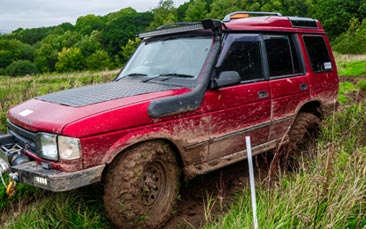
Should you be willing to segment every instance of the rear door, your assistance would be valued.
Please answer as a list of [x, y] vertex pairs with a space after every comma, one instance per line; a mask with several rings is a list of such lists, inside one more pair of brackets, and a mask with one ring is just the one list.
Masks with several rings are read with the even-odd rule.
[[325, 35], [307, 34], [302, 35], [302, 39], [304, 43], [304, 51], [308, 56], [309, 61], [307, 65], [308, 71], [312, 73], [309, 76], [309, 81], [311, 90], [310, 92], [311, 96], [315, 99], [319, 98], [319, 100], [325, 101], [329, 101], [329, 98], [336, 98], [338, 87], [338, 78], [335, 64], [334, 59], [331, 55], [329, 43]]
[[286, 132], [291, 124], [296, 114], [296, 109], [307, 100], [309, 99], [309, 86], [308, 77], [305, 73], [303, 61], [302, 57], [298, 54], [300, 49], [297, 37], [292, 34], [266, 34], [263, 35], [268, 64], [269, 84], [272, 97], [271, 110], [271, 116], [272, 124], [269, 139], [273, 140], [281, 138]]

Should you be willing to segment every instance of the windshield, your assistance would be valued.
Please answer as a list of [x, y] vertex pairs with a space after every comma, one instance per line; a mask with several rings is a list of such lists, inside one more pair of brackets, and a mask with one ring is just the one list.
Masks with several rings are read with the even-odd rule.
[[179, 37], [179, 38], [159, 40], [143, 42], [138, 48], [135, 53], [120, 74], [117, 79], [124, 77], [132, 77], [137, 78], [144, 77], [146, 81], [160, 77], [183, 78], [197, 78], [200, 72], [208, 54], [213, 40], [209, 37]]

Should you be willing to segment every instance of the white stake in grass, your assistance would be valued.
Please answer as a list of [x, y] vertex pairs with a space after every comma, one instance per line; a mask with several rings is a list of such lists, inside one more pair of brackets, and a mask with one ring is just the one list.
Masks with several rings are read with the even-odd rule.
[[246, 136], [246, 144], [248, 160], [249, 170], [250, 181], [251, 197], [252, 203], [253, 215], [254, 229], [258, 229], [258, 224], [256, 206], [256, 196], [255, 189], [254, 176], [253, 165], [252, 156], [251, 145], [250, 136]]

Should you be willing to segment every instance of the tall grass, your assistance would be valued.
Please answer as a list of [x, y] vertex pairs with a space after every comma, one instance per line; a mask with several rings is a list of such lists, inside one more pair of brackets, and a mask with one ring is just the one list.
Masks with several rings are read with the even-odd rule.
[[101, 228], [106, 229], [113, 228], [104, 211], [102, 196], [102, 191], [101, 187], [96, 186], [92, 186], [86, 188], [68, 192], [60, 193], [49, 193], [32, 204], [27, 206], [22, 206], [21, 214], [14, 216], [10, 216], [7, 221], [3, 224], [3, 228], [35, 228], [33, 229], [44, 228]]
[[[321, 139], [319, 140], [315, 158], [302, 165], [300, 170], [294, 173], [288, 173], [284, 175], [274, 184], [257, 184], [258, 221], [261, 228], [366, 228], [366, 137], [365, 133], [366, 127], [366, 103], [348, 106], [325, 122]], [[238, 193], [233, 204], [226, 215], [204, 228], [252, 228], [252, 214], [249, 188], [245, 188], [242, 192]]]
[[0, 126], [0, 134], [6, 132], [6, 112], [10, 107], [40, 95], [71, 88], [111, 81], [116, 76], [116, 71], [109, 71], [105, 72], [100, 72], [96, 73], [90, 72], [83, 72], [72, 74], [61, 74], [57, 75], [51, 74], [45, 75], [47, 74], [32, 76], [12, 78], [12, 77], [0, 76], [0, 115], [1, 119]]

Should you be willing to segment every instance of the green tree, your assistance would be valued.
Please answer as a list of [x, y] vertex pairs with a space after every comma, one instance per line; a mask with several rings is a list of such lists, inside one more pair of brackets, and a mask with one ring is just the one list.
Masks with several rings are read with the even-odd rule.
[[349, 29], [344, 33], [337, 37], [334, 42], [333, 49], [340, 53], [347, 54], [362, 54], [366, 53], [366, 17], [361, 23], [358, 19], [354, 18], [353, 18], [350, 23]]
[[177, 11], [175, 7], [174, 9], [174, 4], [173, 0], [160, 0], [159, 3], [158, 7], [152, 10], [153, 14], [153, 20], [150, 24], [148, 28], [148, 30], [152, 30], [157, 28], [162, 25], [171, 23], [177, 21]]
[[185, 21], [200, 21], [205, 18], [208, 12], [208, 8], [206, 0], [195, 0], [191, 1], [189, 6], [186, 12]]
[[118, 14], [114, 13], [110, 15], [107, 15], [107, 25], [101, 32], [101, 38], [104, 49], [108, 52], [109, 56], [117, 56], [118, 62], [122, 61], [123, 57], [119, 55], [120, 53], [120, 47], [125, 45], [129, 39], [134, 39], [137, 33], [144, 31], [152, 19], [152, 13], [137, 13], [134, 9], [130, 8], [119, 10]]
[[55, 70], [55, 65], [58, 59], [58, 52], [62, 49], [61, 40], [59, 36], [54, 34], [51, 34], [42, 40], [40, 47], [35, 51], [35, 58], [34, 62], [40, 72], [51, 72]]
[[121, 47], [122, 51], [122, 55], [125, 61], [127, 61], [132, 55], [135, 51], [137, 47], [140, 43], [141, 42], [139, 38], [135, 38], [134, 40], [129, 39], [126, 45]]
[[21, 41], [14, 39], [8, 40], [4, 39], [0, 39], [0, 68], [4, 68], [11, 64], [12, 62], [23, 59], [26, 60], [33, 61], [34, 57], [34, 49], [30, 45], [22, 43]]
[[342, 33], [347, 31], [350, 22], [352, 18], [356, 18], [361, 21], [366, 15], [366, 0], [350, 0], [346, 1], [340, 0], [328, 0], [326, 1], [319, 1], [316, 8], [313, 16], [319, 20], [322, 24], [327, 33], [332, 40]]
[[86, 35], [82, 37], [73, 47], [79, 48], [84, 56], [86, 57], [94, 53], [98, 50], [102, 49], [102, 46], [98, 41], [95, 35]]
[[87, 69], [94, 70], [100, 70], [105, 69], [110, 67], [112, 63], [111, 62], [110, 58], [107, 52], [103, 50], [97, 50], [96, 52], [86, 58], [85, 63]]
[[103, 21], [102, 17], [97, 16], [93, 14], [88, 14], [90, 15], [83, 16], [78, 18], [75, 25], [75, 30], [84, 35], [89, 35], [95, 30], [102, 30], [102, 29], [105, 25], [104, 21]]
[[19, 61], [15, 61], [7, 67], [5, 72], [9, 75], [12, 76], [23, 76], [29, 74], [33, 74], [37, 73], [37, 69], [35, 65], [36, 64], [34, 64], [28, 60], [17, 60]]
[[63, 48], [61, 52], [58, 53], [58, 61], [55, 66], [55, 69], [59, 72], [68, 72], [79, 71], [83, 69], [83, 64], [82, 66], [83, 60], [83, 56], [80, 49], [78, 48]]

